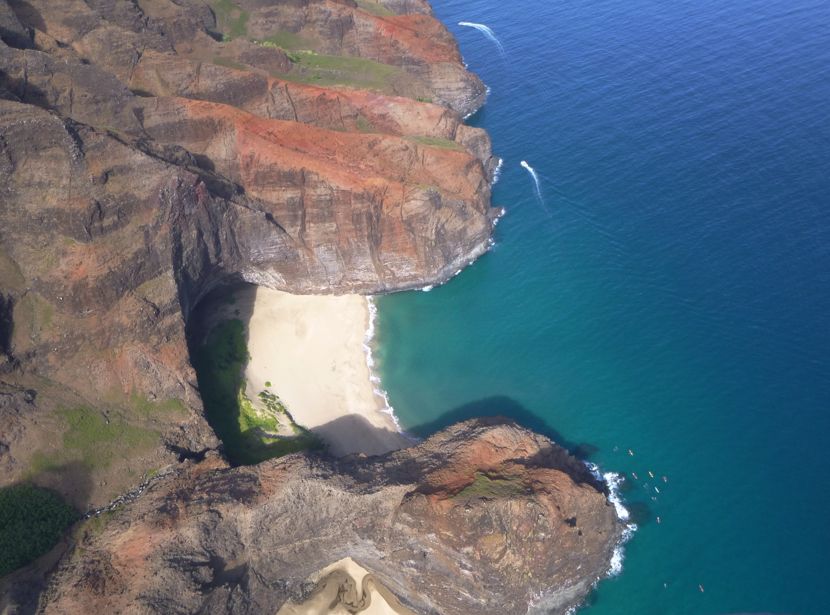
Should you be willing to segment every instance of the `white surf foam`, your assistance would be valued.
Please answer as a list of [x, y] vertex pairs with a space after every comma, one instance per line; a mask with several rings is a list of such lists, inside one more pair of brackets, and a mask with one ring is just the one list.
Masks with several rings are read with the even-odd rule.
[[491, 187], [497, 183], [500, 178], [501, 171], [504, 163], [504, 159], [500, 157], [498, 162], [493, 174], [493, 178], [491, 182]]
[[608, 500], [614, 507], [618, 519], [625, 524], [619, 540], [614, 548], [607, 572], [607, 576], [615, 576], [621, 573], [623, 568], [624, 552], [624, 545], [630, 540], [637, 528], [635, 523], [630, 522], [630, 512], [625, 508], [620, 495], [620, 486], [624, 479], [622, 475], [612, 472], [602, 473], [597, 465], [589, 462], [584, 463], [596, 478], [604, 482], [608, 487]]
[[367, 302], [369, 314], [369, 320], [364, 338], [363, 346], [373, 391], [383, 402], [382, 411], [386, 413], [390, 416], [398, 431], [411, 438], [411, 437], [402, 430], [400, 423], [389, 401], [388, 393], [383, 388], [381, 384], [381, 380], [374, 370], [375, 362], [373, 357], [372, 344], [376, 329], [375, 324], [377, 316], [377, 309], [373, 297], [367, 297]]

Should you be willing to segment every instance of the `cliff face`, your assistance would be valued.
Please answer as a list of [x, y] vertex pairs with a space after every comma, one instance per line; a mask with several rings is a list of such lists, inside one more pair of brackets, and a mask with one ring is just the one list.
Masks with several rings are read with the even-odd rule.
[[[440, 283], [488, 249], [493, 218], [489, 202], [494, 163], [487, 135], [460, 120], [483, 103], [486, 89], [463, 67], [456, 44], [421, 0], [0, 0], [0, 487], [27, 478], [59, 490], [81, 509], [102, 505], [162, 469], [145, 494], [81, 526], [39, 600], [50, 613], [133, 612], [273, 612], [287, 600], [302, 601], [314, 588], [310, 575], [349, 555], [416, 613], [522, 613], [530, 600], [564, 613], [604, 571], [620, 529], [603, 493], [585, 468], [549, 441], [508, 423], [475, 421], [455, 426], [414, 448], [381, 457], [334, 460], [299, 454], [251, 467], [229, 469], [215, 451], [219, 443], [207, 425], [187, 352], [186, 327], [197, 303], [218, 286], [244, 281], [300, 293], [383, 292]], [[0, 607], [37, 601], [37, 585], [17, 581], [0, 588]]]
[[102, 520], [90, 521], [75, 548], [63, 558], [44, 595], [44, 613], [128, 612], [273, 613], [287, 600], [301, 601], [315, 589], [307, 578], [332, 562], [349, 555], [414, 612], [452, 615], [524, 613], [530, 601], [545, 605], [542, 612], [565, 613], [604, 572], [619, 531], [614, 511], [585, 467], [547, 439], [500, 420], [473, 420], [450, 427], [418, 446], [377, 458], [331, 461], [296, 455], [252, 467], [208, 469], [208, 461], [154, 484], [137, 500]]
[[[185, 324], [195, 304], [214, 287], [240, 280], [295, 292], [382, 292], [442, 282], [486, 250], [492, 225], [489, 184], [494, 163], [486, 133], [463, 125], [459, 117], [483, 103], [483, 84], [463, 67], [454, 41], [422, 2], [330, 1], [74, 0], [0, 0], [0, 335], [0, 381], [32, 398], [24, 405], [8, 403], [0, 409], [0, 460], [7, 482], [34, 473], [82, 504], [104, 502], [138, 480], [143, 471], [218, 445], [204, 421], [185, 342]], [[82, 496], [74, 486], [82, 470], [90, 486]]]

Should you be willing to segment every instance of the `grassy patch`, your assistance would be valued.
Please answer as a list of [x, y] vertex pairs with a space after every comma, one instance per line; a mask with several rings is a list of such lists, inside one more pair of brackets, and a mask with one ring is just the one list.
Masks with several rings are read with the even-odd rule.
[[212, 0], [210, 4], [217, 18], [217, 25], [220, 30], [227, 40], [234, 38], [242, 37], [247, 35], [247, 23], [250, 15], [244, 10], [237, 6], [233, 0]]
[[171, 414], [182, 415], [186, 415], [186, 409], [184, 403], [179, 399], [171, 398], [158, 401], [153, 401], [143, 396], [133, 393], [130, 397], [130, 405], [133, 410], [144, 418], [148, 419], [153, 417], [171, 415]]
[[57, 494], [30, 484], [20, 484], [0, 489], [0, 577], [30, 562], [49, 551], [58, 541], [67, 527], [77, 519], [77, 512], [62, 500]]
[[79, 407], [60, 411], [70, 428], [64, 433], [63, 442], [64, 448], [89, 467], [108, 467], [116, 457], [129, 458], [132, 452], [142, 449], [148, 449], [158, 444], [159, 434], [153, 431], [133, 426], [118, 418], [106, 418], [96, 411], [83, 407]]
[[296, 33], [288, 31], [280, 31], [266, 38], [254, 42], [263, 46], [280, 48], [286, 50], [291, 50], [302, 49], [311, 47], [311, 44], [303, 37]]
[[362, 58], [346, 56], [334, 56], [321, 54], [311, 51], [293, 51], [287, 54], [295, 66], [291, 72], [283, 76], [285, 79], [325, 86], [341, 85], [384, 92], [391, 92], [393, 83], [404, 76], [403, 70], [397, 67]]
[[36, 450], [30, 461], [29, 476], [36, 476], [41, 473], [59, 471], [69, 464], [77, 462], [90, 469], [109, 467], [116, 459], [128, 460], [158, 445], [160, 436], [156, 431], [137, 427], [128, 423], [115, 413], [107, 417], [96, 411], [85, 407], [58, 410], [58, 415], [64, 419], [68, 427], [63, 436], [63, 445], [59, 451], [51, 453]]
[[29, 476], [34, 477], [47, 472], [59, 471], [63, 466], [62, 461], [56, 456], [50, 455], [41, 451], [36, 451], [31, 458], [29, 465]]
[[371, 0], [356, 0], [358, 7], [363, 10], [374, 15], [384, 17], [396, 15], [392, 11], [378, 2]]
[[456, 142], [445, 138], [425, 136], [412, 136], [407, 138], [417, 143], [432, 147], [436, 147], [458, 151], [464, 151], [463, 146]]
[[277, 435], [281, 426], [276, 416], [280, 412], [287, 413], [283, 405], [273, 393], [264, 391], [259, 395], [270, 412], [262, 412], [256, 409], [244, 392], [243, 370], [248, 360], [243, 323], [239, 320], [230, 320], [218, 324], [208, 335], [203, 345], [190, 350], [208, 420], [225, 447], [229, 459], [235, 464], [251, 464], [292, 452], [321, 447], [319, 439], [308, 431], [298, 427], [294, 431], [299, 435], [288, 438]]
[[518, 496], [524, 494], [526, 490], [524, 486], [520, 480], [508, 478], [490, 478], [485, 474], [478, 472], [475, 476], [474, 481], [453, 497], [458, 498], [506, 498]]

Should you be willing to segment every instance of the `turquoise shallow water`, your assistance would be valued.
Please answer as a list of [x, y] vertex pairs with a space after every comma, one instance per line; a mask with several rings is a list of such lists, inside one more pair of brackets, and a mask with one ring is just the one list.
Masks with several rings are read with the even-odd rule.
[[[623, 495], [641, 527], [627, 547], [622, 575], [603, 581], [583, 612], [590, 615], [767, 613], [830, 614], [828, 494], [830, 407], [830, 3], [817, 1], [575, 0], [570, 2], [433, 0], [436, 12], [457, 36], [466, 60], [493, 90], [484, 109], [470, 120], [491, 132], [495, 152], [506, 160], [493, 200], [508, 211], [497, 229], [495, 249], [444, 287], [380, 298], [376, 355], [385, 387], [404, 426], [423, 435], [463, 416], [507, 413], [579, 450], [606, 469], [640, 476]], [[463, 20], [489, 24], [505, 47], [505, 58], [481, 32], [454, 25]], [[537, 201], [524, 159], [539, 173], [543, 200]], [[669, 478], [656, 494], [646, 471]]]

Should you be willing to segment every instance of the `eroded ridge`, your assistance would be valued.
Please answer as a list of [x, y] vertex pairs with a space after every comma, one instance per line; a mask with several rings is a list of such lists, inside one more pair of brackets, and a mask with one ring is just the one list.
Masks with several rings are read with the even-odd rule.
[[7, 482], [33, 476], [57, 488], [82, 507], [102, 505], [166, 464], [216, 448], [218, 443], [205, 421], [186, 345], [185, 327], [199, 301], [215, 288], [242, 281], [298, 293], [377, 293], [443, 282], [487, 249], [492, 227], [489, 186], [494, 162], [486, 133], [464, 125], [460, 117], [484, 103], [484, 86], [462, 65], [456, 43], [423, 2], [386, 0], [273, 2], [261, 0], [64, 0], [0, 0], [0, 363], [0, 380], [15, 391], [32, 391], [24, 404], [16, 393], [0, 409], [0, 467]]

